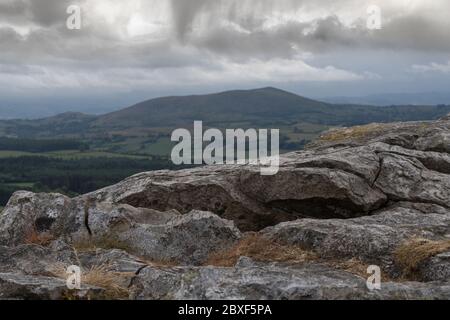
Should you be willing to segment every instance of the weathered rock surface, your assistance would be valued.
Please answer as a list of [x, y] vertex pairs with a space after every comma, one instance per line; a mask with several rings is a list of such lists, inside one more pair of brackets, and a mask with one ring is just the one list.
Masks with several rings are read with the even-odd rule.
[[228, 299], [232, 300], [241, 299], [259, 300], [265, 299], [315, 300], [320, 299], [333, 300], [356, 299], [446, 299], [450, 298], [450, 283], [430, 283], [424, 284], [411, 282], [400, 284], [387, 282], [382, 284], [381, 290], [372, 291], [368, 290], [364, 279], [344, 271], [338, 271], [319, 264], [307, 264], [299, 266], [294, 266], [275, 264], [256, 264], [242, 257], [235, 268], [200, 267], [190, 267], [163, 269], [150, 267], [142, 270], [135, 280], [132, 293], [134, 299]]
[[17, 192], [11, 199], [0, 220], [0, 244], [7, 245], [17, 245], [24, 244], [29, 241], [30, 233], [43, 234], [55, 239], [62, 239], [71, 244], [76, 244], [90, 242], [94, 245], [109, 246], [119, 245], [134, 253], [151, 260], [187, 264], [199, 264], [205, 261], [211, 252], [231, 246], [240, 238], [241, 234], [232, 221], [224, 220], [209, 212], [194, 211], [185, 215], [180, 215], [173, 211], [165, 212], [159, 212], [152, 210], [134, 208], [128, 205], [105, 203], [96, 203], [88, 198], [71, 199], [57, 194], [36, 194], [28, 192]]
[[38, 300], [50, 300], [75, 299], [94, 299], [100, 297], [104, 293], [104, 289], [96, 287], [84, 286], [79, 290], [68, 290], [65, 280], [51, 277], [37, 276], [32, 276], [20, 274], [8, 273], [0, 273], [0, 299], [15, 299]]
[[[370, 216], [345, 220], [334, 219], [324, 220], [303, 219], [292, 222], [286, 222], [263, 230], [262, 234], [281, 243], [300, 246], [318, 253], [321, 257], [331, 259], [356, 258], [365, 262], [382, 266], [393, 276], [400, 276], [394, 262], [393, 253], [402, 243], [414, 237], [432, 239], [447, 239], [450, 235], [450, 213], [438, 213], [444, 208], [425, 206], [429, 211], [425, 214], [421, 211], [406, 204], [399, 204]], [[443, 279], [443, 276], [435, 277], [430, 275], [425, 277], [430, 281]], [[415, 204], [416, 207], [421, 205]]]
[[436, 280], [448, 281], [450, 278], [450, 251], [448, 251], [437, 255], [427, 260], [419, 266], [419, 273], [423, 281], [438, 281]]
[[[261, 176], [259, 168], [248, 166], [232, 166], [220, 167], [216, 166], [172, 172], [164, 171], [145, 173], [134, 176], [116, 185], [91, 194], [90, 196], [99, 200], [161, 210], [175, 209], [185, 214], [193, 209], [211, 211], [226, 219], [234, 220], [237, 226], [242, 230], [258, 230], [277, 223], [302, 217], [316, 217], [320, 218], [333, 217], [347, 218], [364, 215], [382, 206], [387, 200], [386, 195], [372, 185], [379, 168], [379, 160], [376, 154], [365, 154], [360, 150], [356, 150], [352, 157], [348, 157], [348, 152], [342, 149], [342, 154], [332, 151], [330, 157], [312, 152], [305, 154], [289, 154], [282, 158], [280, 172], [274, 176]], [[365, 165], [360, 167], [361, 162]]]
[[450, 115], [435, 121], [409, 122], [399, 123], [375, 124], [370, 125], [336, 130], [326, 133], [317, 141], [311, 144], [309, 148], [320, 149], [327, 148], [331, 146], [351, 146], [366, 145], [376, 142], [383, 142], [387, 144], [403, 147], [407, 149], [426, 151], [432, 151], [446, 153], [450, 153]]
[[[385, 276], [398, 281], [405, 275], [396, 258], [396, 250], [411, 238], [423, 238], [446, 244], [450, 237], [450, 121], [448, 117], [437, 121], [370, 125], [329, 132], [307, 149], [280, 156], [280, 172], [273, 176], [262, 176], [258, 167], [249, 165], [212, 166], [176, 171], [160, 171], [137, 174], [117, 184], [73, 199], [57, 194], [15, 193], [0, 216], [0, 298], [61, 299], [68, 296], [82, 299], [94, 296], [108, 296], [111, 288], [97, 288], [94, 283], [78, 292], [68, 292], [55, 267], [80, 265], [85, 273], [94, 270], [118, 277], [116, 285], [129, 292], [130, 298], [141, 299], [450, 299], [450, 260], [448, 250], [435, 250], [425, 254], [416, 269], [419, 282], [383, 282], [381, 291], [369, 291], [362, 277], [340, 269], [337, 263], [354, 259], [365, 265], [373, 264], [381, 267]], [[299, 246], [318, 255], [316, 261], [288, 263], [254, 262], [243, 256], [235, 267], [204, 266], [210, 255], [226, 251], [242, 239], [246, 231], [254, 231], [284, 246]]]
[[130, 247], [132, 252], [136, 252], [143, 256], [155, 261], [159, 261], [190, 265], [196, 265], [205, 262], [209, 255], [213, 252], [220, 250], [225, 250], [234, 244], [241, 236], [240, 231], [234, 226], [233, 222], [222, 219], [215, 215], [208, 212], [192, 211], [191, 213], [171, 220], [166, 225], [138, 225], [119, 235], [120, 240], [127, 243]]
[[56, 241], [47, 247], [34, 244], [28, 244], [10, 247], [4, 246], [0, 246], [0, 271], [5, 273], [10, 272], [37, 275], [50, 275], [56, 266], [63, 264], [67, 266], [72, 265], [77, 263], [77, 257], [71, 247], [64, 243], [59, 241]]

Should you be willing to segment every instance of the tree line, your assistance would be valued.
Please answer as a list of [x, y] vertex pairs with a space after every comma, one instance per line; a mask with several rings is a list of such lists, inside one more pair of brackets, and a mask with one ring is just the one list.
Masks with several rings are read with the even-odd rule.
[[7, 151], [19, 151], [35, 153], [46, 152], [58, 151], [63, 150], [85, 150], [89, 149], [89, 145], [83, 141], [66, 139], [34, 139], [16, 138], [0, 137], [0, 150]]

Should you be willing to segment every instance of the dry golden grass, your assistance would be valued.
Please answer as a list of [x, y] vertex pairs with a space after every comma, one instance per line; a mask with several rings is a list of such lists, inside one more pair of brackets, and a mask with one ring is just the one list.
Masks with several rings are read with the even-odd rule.
[[46, 232], [40, 233], [38, 232], [34, 226], [31, 228], [25, 233], [24, 240], [26, 244], [34, 244], [42, 246], [47, 246], [55, 239], [54, 236]]
[[[241, 256], [245, 256], [249, 257], [256, 261], [267, 262], [281, 262], [294, 263], [316, 262], [325, 264], [332, 268], [345, 271], [366, 278], [368, 277], [367, 268], [370, 265], [358, 259], [341, 260], [337, 259], [324, 259], [319, 257], [316, 253], [305, 250], [298, 246], [291, 246], [280, 244], [253, 232], [240, 240], [236, 245], [225, 251], [215, 253], [211, 255], [205, 265], [228, 267], [233, 267]], [[382, 275], [385, 281], [392, 280], [386, 275]]]
[[331, 142], [344, 141], [350, 139], [356, 140], [361, 139], [369, 135], [369, 134], [378, 132], [383, 129], [383, 124], [368, 124], [370, 125], [358, 126], [349, 128], [333, 130], [322, 135], [319, 139], [321, 141]]
[[135, 275], [133, 273], [117, 272], [111, 271], [110, 266], [104, 264], [99, 266], [94, 266], [82, 274], [82, 282], [87, 284], [100, 287], [106, 289], [107, 296], [111, 298], [126, 298], [129, 296], [129, 292], [127, 288], [123, 287], [121, 283], [123, 282], [124, 277], [131, 277]]
[[[101, 264], [101, 265], [90, 267], [92, 268], [86, 270], [82, 269], [81, 278], [81, 283], [102, 288], [105, 289], [105, 299], [126, 299], [129, 295], [129, 289], [123, 286], [124, 280], [128, 277], [133, 277], [135, 273], [125, 272], [120, 272], [112, 271], [112, 267], [108, 264]], [[66, 266], [60, 264], [54, 266], [51, 271], [52, 275], [66, 280], [69, 275], [66, 272]]]
[[352, 259], [341, 261], [325, 261], [325, 263], [337, 269], [346, 271], [353, 274], [366, 278], [368, 277], [367, 269], [369, 265], [365, 263], [360, 260], [353, 258]]
[[412, 238], [398, 247], [394, 253], [395, 263], [402, 268], [405, 277], [413, 278], [417, 278], [418, 267], [425, 261], [430, 258], [444, 252], [450, 250], [450, 240], [434, 241], [428, 239], [418, 238]]
[[211, 255], [205, 265], [229, 267], [234, 266], [240, 257], [246, 256], [257, 261], [286, 262], [300, 263], [316, 259], [316, 255], [297, 246], [288, 246], [279, 244], [258, 234], [250, 234], [239, 241], [236, 245], [225, 251], [215, 253]]
[[[366, 279], [369, 275], [367, 271], [369, 264], [360, 260], [356, 258], [352, 258], [347, 260], [322, 260], [322, 262], [330, 266], [330, 267], [348, 272]], [[382, 277], [383, 281], [394, 281], [387, 273], [382, 271]]]
[[144, 257], [139, 257], [139, 261], [149, 266], [159, 268], [168, 268], [180, 266], [180, 263], [176, 262], [178, 261], [168, 259], [164, 260], [150, 260]]
[[98, 249], [119, 249], [127, 252], [131, 252], [131, 248], [125, 243], [119, 239], [115, 237], [109, 236], [102, 237], [87, 237], [73, 242], [72, 247], [79, 252], [87, 252], [94, 251]]

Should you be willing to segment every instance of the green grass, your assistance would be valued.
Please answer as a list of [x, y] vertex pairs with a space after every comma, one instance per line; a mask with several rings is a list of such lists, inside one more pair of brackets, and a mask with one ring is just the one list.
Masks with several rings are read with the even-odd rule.
[[19, 189], [21, 188], [26, 189], [30, 189], [34, 187], [35, 183], [31, 182], [20, 182], [16, 183], [4, 183], [1, 185], [15, 187]]
[[13, 151], [0, 151], [0, 158], [9, 158], [13, 157], [28, 156], [37, 155], [29, 152]]
[[17, 151], [0, 151], [0, 158], [12, 158], [26, 156], [39, 156], [53, 158], [57, 159], [70, 160], [94, 158], [117, 158], [140, 159], [146, 159], [147, 157], [139, 155], [126, 154], [101, 151], [89, 151], [83, 152], [76, 150], [67, 150], [63, 151], [56, 151], [44, 153], [36, 153]]
[[143, 155], [152, 156], [166, 156], [170, 155], [172, 148], [175, 144], [170, 141], [169, 136], [157, 139], [156, 141], [152, 141], [146, 135], [141, 137], [136, 137], [128, 138], [123, 141], [106, 143], [102, 145], [97, 145], [97, 148], [109, 153], [116, 154], [124, 154], [133, 157], [133, 155], [136, 157], [143, 157]]
[[[94, 158], [125, 158], [135, 160], [148, 159], [152, 156], [170, 156], [171, 151], [175, 143], [171, 142], [168, 134], [166, 135], [168, 127], [158, 133], [163, 136], [153, 141], [146, 133], [139, 137], [137, 132], [135, 136], [127, 137], [119, 141], [108, 141], [94, 140], [90, 141], [91, 149], [86, 151], [74, 150], [66, 150], [36, 153], [21, 151], [0, 151], [0, 159], [27, 156], [39, 156], [65, 160], [80, 160]], [[324, 131], [330, 128], [331, 126], [301, 122], [294, 123], [284, 123], [272, 127], [280, 129], [282, 135], [288, 137], [290, 143], [294, 143], [302, 141], [310, 141], [314, 140]], [[236, 123], [227, 123], [227, 128], [248, 128], [249, 123]], [[271, 127], [262, 123], [257, 127]], [[290, 149], [280, 151], [287, 152], [293, 150]]]
[[156, 142], [152, 144], [148, 145], [147, 149], [151, 155], [157, 155], [159, 156], [170, 155], [172, 149], [174, 145], [175, 144], [169, 140], [171, 139], [167, 138], [161, 138]]
[[141, 159], [146, 159], [146, 156], [133, 155], [131, 154], [117, 153], [102, 151], [95, 151], [97, 150], [81, 152], [77, 150], [73, 150], [71, 151], [60, 151], [45, 153], [41, 155], [67, 160], [74, 159], [100, 158], [118, 158]]

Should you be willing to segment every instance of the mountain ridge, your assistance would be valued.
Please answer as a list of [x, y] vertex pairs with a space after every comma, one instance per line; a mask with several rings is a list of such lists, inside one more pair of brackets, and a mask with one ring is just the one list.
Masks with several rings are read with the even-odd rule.
[[203, 95], [172, 96], [150, 99], [120, 110], [96, 116], [75, 112], [68, 112], [51, 117], [35, 120], [6, 120], [0, 121], [0, 135], [25, 136], [33, 135], [48, 136], [91, 134], [105, 134], [133, 130], [157, 128], [167, 128], [171, 129], [189, 126], [196, 120], [201, 120], [207, 125], [221, 128], [228, 127], [275, 127], [291, 126], [297, 123], [308, 123], [332, 126], [348, 126], [379, 122], [411, 121], [418, 120], [434, 120], [450, 112], [450, 106], [396, 106], [386, 107], [346, 104], [333, 104], [311, 99], [286, 91], [272, 87], [266, 87], [249, 90], [235, 90]]

